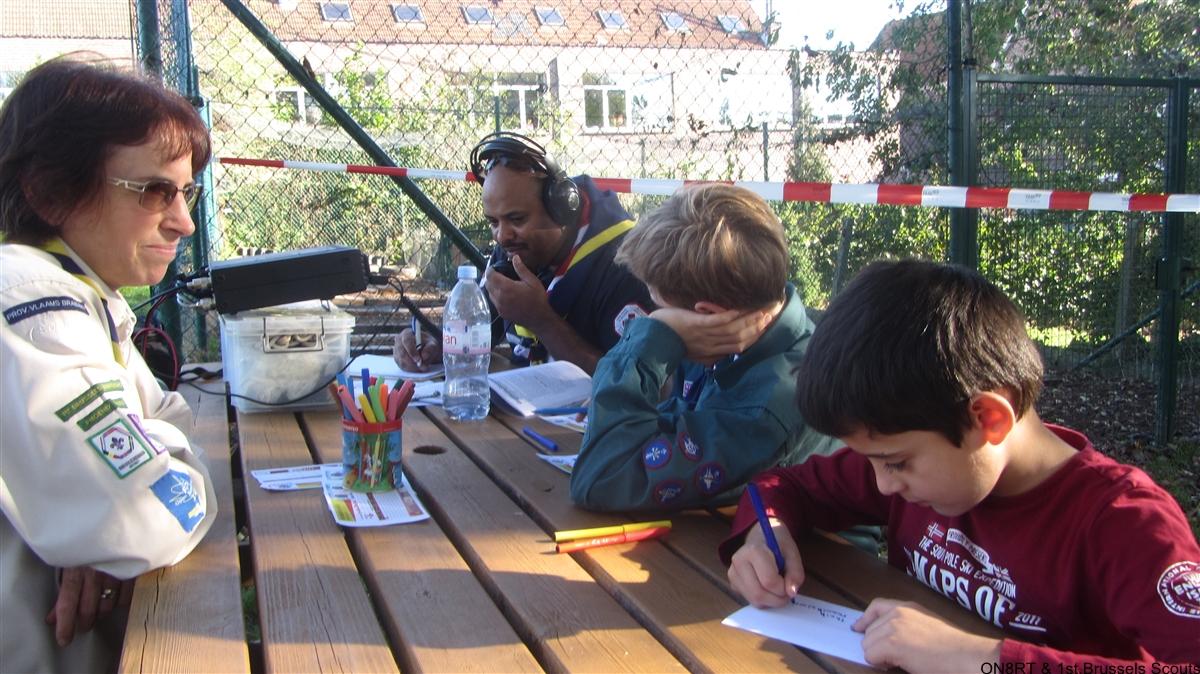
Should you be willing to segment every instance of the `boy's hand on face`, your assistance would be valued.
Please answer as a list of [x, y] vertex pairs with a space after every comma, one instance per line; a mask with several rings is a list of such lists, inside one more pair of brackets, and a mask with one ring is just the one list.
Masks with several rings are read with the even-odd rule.
[[746, 311], [728, 310], [717, 313], [706, 313], [673, 307], [666, 307], [655, 310], [649, 317], [665, 323], [684, 340], [687, 359], [704, 364], [710, 364], [726, 356], [743, 351], [754, 343], [771, 320], [770, 313], [759, 310]]
[[767, 545], [761, 528], [757, 524], [748, 530], [743, 546], [734, 553], [727, 573], [733, 588], [753, 605], [759, 608], [772, 608], [787, 605], [798, 592], [805, 579], [805, 574], [798, 547], [785, 526], [776, 520], [771, 519], [772, 529], [785, 562], [784, 575], [779, 574], [773, 554]]
[[486, 282], [488, 294], [500, 316], [507, 320], [529, 328], [536, 332], [546, 317], [555, 315], [549, 303], [545, 288], [535, 274], [526, 267], [519, 256], [515, 256], [510, 259], [520, 279], [515, 281], [489, 269]]
[[405, 370], [412, 372], [421, 372], [430, 370], [442, 362], [442, 347], [436, 336], [423, 331], [420, 349], [416, 343], [415, 334], [411, 329], [404, 329], [395, 339], [393, 349], [393, 358], [398, 365]]
[[968, 633], [951, 626], [914, 603], [882, 598], [872, 601], [862, 616], [851, 628], [864, 633], [863, 646], [865, 659], [875, 667], [896, 667], [911, 672], [955, 672], [978, 671], [982, 663], [1000, 661], [1000, 641]]

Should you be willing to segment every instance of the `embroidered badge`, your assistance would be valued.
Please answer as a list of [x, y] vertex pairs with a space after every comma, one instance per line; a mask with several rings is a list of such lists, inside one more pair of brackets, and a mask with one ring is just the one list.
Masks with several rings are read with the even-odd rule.
[[185, 472], [173, 470], [168, 470], [164, 476], [151, 485], [150, 489], [176, 519], [184, 530], [190, 533], [204, 519], [205, 511], [191, 479]]
[[141, 436], [154, 450], [156, 454], [163, 454], [166, 450], [165, 446], [155, 440], [148, 434], [140, 423], [140, 419], [136, 414], [130, 413], [127, 417]]
[[61, 296], [53, 296], [39, 299], [13, 306], [3, 312], [7, 322], [11, 325], [40, 314], [52, 311], [78, 311], [87, 314], [88, 310], [84, 303], [71, 297]]
[[652, 491], [653, 497], [658, 504], [664, 505], [673, 501], [683, 493], [684, 485], [680, 480], [666, 480], [655, 485]]
[[702, 457], [702, 451], [700, 447], [685, 431], [681, 431], [677, 437], [677, 445], [682, 454], [685, 458], [694, 462], [698, 462]]
[[1158, 581], [1158, 591], [1164, 604], [1169, 611], [1179, 616], [1200, 619], [1200, 563], [1192, 561], [1182, 561], [1172, 565], [1165, 570]]
[[118, 477], [122, 479], [152, 459], [153, 454], [137, 434], [123, 420], [119, 419], [89, 438], [89, 441]]
[[635, 303], [631, 303], [624, 306], [616, 315], [614, 319], [613, 326], [615, 331], [618, 336], [623, 336], [629, 324], [635, 319], [639, 317], [644, 317], [648, 315], [642, 307]]
[[103, 395], [103, 393], [122, 390], [123, 386], [120, 380], [113, 380], [93, 385], [59, 409], [55, 413], [63, 422], [67, 421]]
[[719, 464], [714, 462], [703, 465], [698, 468], [695, 474], [695, 478], [697, 486], [701, 492], [707, 495], [713, 494], [720, 490], [725, 480], [725, 469]]
[[87, 431], [93, 427], [105, 418], [121, 409], [126, 407], [125, 401], [120, 398], [115, 399], [106, 399], [91, 412], [79, 420], [77, 424], [82, 430]]
[[660, 439], [656, 439], [649, 443], [643, 450], [643, 460], [645, 467], [652, 470], [660, 468], [668, 463], [671, 453], [670, 445], [664, 440]]

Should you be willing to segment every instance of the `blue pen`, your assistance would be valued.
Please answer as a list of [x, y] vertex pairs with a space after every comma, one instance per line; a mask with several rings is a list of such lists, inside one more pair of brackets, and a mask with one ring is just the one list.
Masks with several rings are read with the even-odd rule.
[[551, 452], [558, 452], [559, 449], [557, 444], [552, 440], [544, 436], [527, 426], [523, 428], [524, 435], [525, 434]]
[[587, 407], [569, 407], [551, 407], [535, 409], [532, 413], [543, 416], [550, 416], [572, 414], [583, 414], [587, 412]]
[[767, 546], [772, 552], [775, 558], [778, 572], [783, 575], [785, 563], [767, 516], [759, 493], [755, 484], [751, 482], [746, 485], [746, 490], [749, 494], [751, 501], [756, 513], [759, 524], [763, 532]]
[[362, 381], [361, 385], [363, 394], [366, 394], [370, 399], [370, 395], [368, 392], [371, 386], [371, 380], [369, 370], [369, 368], [364, 367], [361, 371]]

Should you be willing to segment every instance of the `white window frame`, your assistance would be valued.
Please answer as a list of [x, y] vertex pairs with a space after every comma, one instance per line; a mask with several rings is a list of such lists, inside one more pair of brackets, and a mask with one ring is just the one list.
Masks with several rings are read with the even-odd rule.
[[734, 34], [744, 32], [746, 28], [741, 18], [734, 15], [718, 15], [717, 18], [718, 23], [726, 34]]
[[[501, 131], [509, 131], [532, 132], [538, 130], [539, 126], [533, 124], [530, 109], [529, 93], [541, 91], [545, 97], [549, 92], [545, 84], [541, 82], [533, 83], [514, 83], [500, 82], [498, 76], [502, 74], [512, 74], [519, 75], [528, 74], [537, 76], [539, 73], [492, 73], [492, 82], [489, 90], [493, 99], [508, 91], [516, 91], [518, 102], [518, 113], [521, 124], [517, 127], [503, 127]], [[475, 112], [475, 87], [468, 85], [460, 85], [466, 90], [468, 102], [469, 115], [469, 124], [474, 127], [479, 125], [479, 119]]]
[[[330, 23], [349, 22], [354, 22], [353, 15], [349, 0], [320, 0], [319, 5], [320, 14], [323, 20]], [[331, 16], [329, 10], [336, 8], [345, 7], [345, 12], [344, 16]]]
[[609, 10], [599, 9], [596, 12], [597, 16], [603, 27], [607, 30], [623, 30], [628, 28], [628, 24], [620, 9]]
[[[469, 25], [495, 25], [495, 17], [490, 7], [483, 5], [462, 5], [461, 8], [465, 22]], [[482, 15], [473, 16], [471, 12], [482, 12]]]
[[[657, 73], [651, 76], [603, 75], [612, 82], [605, 84], [581, 84], [584, 94], [584, 110], [583, 125], [585, 133], [669, 133], [674, 128], [673, 103], [673, 75], [669, 73]], [[638, 117], [637, 99], [645, 97], [644, 91], [663, 91], [663, 85], [659, 80], [666, 79], [665, 114], [659, 115], [662, 121], [656, 124], [647, 124], [645, 120]], [[587, 118], [587, 95], [589, 91], [601, 93], [601, 126], [589, 125]], [[614, 111], [610, 107], [610, 93], [618, 91], [624, 95], [624, 110], [616, 111], [624, 116], [625, 125], [615, 126], [610, 123]]]
[[541, 26], [552, 27], [561, 27], [566, 26], [566, 21], [564, 16], [557, 7], [544, 7], [534, 6], [534, 12]]
[[[295, 94], [295, 108], [296, 118], [287, 122], [292, 123], [298, 123], [310, 126], [315, 126], [319, 124], [320, 114], [317, 121], [310, 121], [308, 117], [309, 103], [317, 110], [323, 112], [318, 104], [302, 85], [297, 84], [276, 87], [271, 93], [271, 99], [275, 104], [279, 104], [279, 94]], [[329, 93], [336, 98], [341, 93], [340, 86], [333, 73], [326, 72], [317, 74], [317, 78]]]
[[[420, 5], [413, 3], [391, 3], [391, 13], [395, 22], [402, 25], [417, 24], [425, 24], [426, 22]], [[410, 10], [415, 12], [415, 18], [409, 19], [402, 19], [396, 14], [399, 9]]]
[[669, 32], [684, 33], [690, 33], [691, 29], [686, 19], [680, 13], [673, 11], [664, 11], [659, 13], [664, 25]]

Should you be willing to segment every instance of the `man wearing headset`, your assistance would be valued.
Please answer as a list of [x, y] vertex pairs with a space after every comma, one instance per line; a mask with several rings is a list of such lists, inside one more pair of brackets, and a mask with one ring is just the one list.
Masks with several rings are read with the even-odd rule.
[[[513, 349], [513, 364], [530, 364], [552, 359], [569, 360], [591, 374], [599, 358], [620, 339], [628, 322], [654, 309], [645, 285], [613, 260], [617, 248], [634, 221], [611, 190], [600, 191], [589, 176], [569, 178], [539, 143], [514, 133], [497, 133], [484, 137], [471, 153], [471, 170], [483, 187], [483, 209], [496, 243], [483, 284], [494, 314], [504, 319], [503, 332]], [[421, 370], [441, 362], [440, 344], [433, 335], [425, 334], [417, 346], [413, 331], [406, 328], [397, 338], [393, 356], [404, 369]], [[493, 343], [500, 341], [501, 326], [493, 322]]]

